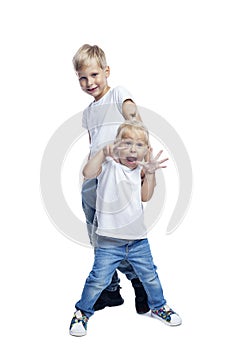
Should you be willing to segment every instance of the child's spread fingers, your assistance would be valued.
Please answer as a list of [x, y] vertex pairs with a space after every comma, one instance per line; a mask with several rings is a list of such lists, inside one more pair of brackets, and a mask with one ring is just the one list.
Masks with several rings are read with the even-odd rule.
[[154, 159], [157, 160], [158, 160], [158, 159], [162, 153], [163, 151], [164, 150], [160, 150], [157, 155], [156, 155]]
[[160, 161], [159, 162], [160, 164], [163, 163], [169, 159], [170, 158], [166, 158]]
[[153, 151], [152, 147], [149, 147], [147, 152], [144, 158], [145, 162], [150, 162], [153, 157]]

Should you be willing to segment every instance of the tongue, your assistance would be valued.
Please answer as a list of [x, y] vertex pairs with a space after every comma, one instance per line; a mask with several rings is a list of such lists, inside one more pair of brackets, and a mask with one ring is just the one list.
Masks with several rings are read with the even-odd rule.
[[131, 162], [135, 162], [137, 158], [135, 157], [127, 157], [127, 161]]

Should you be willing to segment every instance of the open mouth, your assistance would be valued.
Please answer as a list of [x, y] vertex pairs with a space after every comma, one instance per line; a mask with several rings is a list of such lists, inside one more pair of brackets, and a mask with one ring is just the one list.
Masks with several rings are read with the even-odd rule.
[[137, 158], [135, 157], [126, 157], [127, 162], [131, 163], [135, 163], [137, 160]]
[[97, 87], [93, 87], [95, 88], [88, 89], [88, 92], [92, 93], [93, 92], [97, 89]]

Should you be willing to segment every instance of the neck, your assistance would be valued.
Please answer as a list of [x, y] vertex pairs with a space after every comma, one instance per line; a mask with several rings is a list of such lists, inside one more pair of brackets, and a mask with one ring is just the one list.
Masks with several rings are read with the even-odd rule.
[[94, 100], [96, 101], [100, 100], [109, 90], [110, 88], [111, 87], [107, 85], [104, 89], [103, 92], [100, 97], [99, 97]]

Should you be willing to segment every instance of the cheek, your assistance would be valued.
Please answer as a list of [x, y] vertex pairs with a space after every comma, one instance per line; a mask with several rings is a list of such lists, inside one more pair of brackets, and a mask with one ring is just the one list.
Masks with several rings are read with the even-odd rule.
[[107, 79], [106, 78], [105, 76], [98, 76], [97, 78], [96, 76], [96, 81], [95, 79], [96, 83], [101, 84], [106, 84]]
[[141, 161], [144, 159], [147, 153], [147, 151], [145, 152], [140, 152], [138, 155], [138, 160]]
[[85, 88], [85, 84], [86, 85], [84, 81], [80, 81], [79, 84], [82, 89]]
[[118, 151], [119, 153], [118, 152], [119, 158], [126, 159], [126, 152], [122, 151]]

